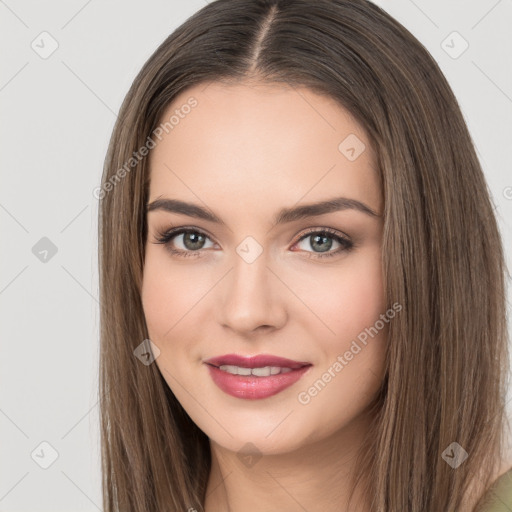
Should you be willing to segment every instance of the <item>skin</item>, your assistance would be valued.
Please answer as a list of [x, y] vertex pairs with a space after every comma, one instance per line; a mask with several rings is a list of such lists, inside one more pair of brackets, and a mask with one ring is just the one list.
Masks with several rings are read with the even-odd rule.
[[[167, 109], [165, 120], [192, 96], [199, 102], [151, 151], [149, 203], [162, 198], [179, 199], [206, 207], [223, 220], [225, 225], [161, 210], [149, 211], [142, 298], [150, 338], [161, 352], [155, 361], [164, 378], [190, 417], [210, 439], [212, 463], [205, 506], [205, 511], [259, 512], [282, 510], [335, 511], [348, 510], [345, 503], [355, 454], [372, 419], [366, 410], [383, 380], [387, 325], [305, 405], [297, 399], [341, 357], [364, 329], [373, 326], [386, 309], [381, 268], [382, 216], [383, 202], [373, 150], [363, 128], [335, 101], [304, 88], [248, 82], [235, 85], [215, 82], [194, 87], [181, 93]], [[270, 354], [313, 363], [307, 374], [286, 390], [266, 399], [246, 400], [227, 395], [214, 384], [203, 360], [230, 352], [243, 355]], [[341, 196], [361, 201], [380, 216], [371, 216], [352, 208], [278, 225], [270, 221], [281, 208], [327, 200]], [[160, 234], [172, 227], [190, 226], [207, 236], [198, 257], [182, 257], [171, 254], [164, 244], [156, 243]], [[307, 228], [330, 228], [348, 236], [356, 245], [327, 259], [311, 244], [314, 233], [304, 238]], [[352, 162], [337, 147], [350, 134], [355, 134], [367, 148]], [[253, 236], [264, 252], [249, 264], [235, 250], [247, 236]], [[253, 465], [240, 456], [247, 442], [257, 447], [259, 457]], [[177, 235], [168, 245], [191, 253], [182, 235]], [[357, 491], [350, 510], [365, 510], [364, 498]], [[342, 247], [332, 238], [331, 254]]]

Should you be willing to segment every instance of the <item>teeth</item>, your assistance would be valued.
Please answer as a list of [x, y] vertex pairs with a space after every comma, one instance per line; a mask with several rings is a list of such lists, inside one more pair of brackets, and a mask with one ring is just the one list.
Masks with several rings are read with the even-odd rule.
[[264, 377], [274, 375], [281, 373], [286, 373], [292, 371], [292, 368], [283, 367], [285, 368], [269, 366], [257, 368], [250, 368], [240, 367], [232, 365], [221, 365], [219, 368], [220, 370], [225, 371], [234, 375], [239, 375], [246, 376], [251, 375], [260, 377]]

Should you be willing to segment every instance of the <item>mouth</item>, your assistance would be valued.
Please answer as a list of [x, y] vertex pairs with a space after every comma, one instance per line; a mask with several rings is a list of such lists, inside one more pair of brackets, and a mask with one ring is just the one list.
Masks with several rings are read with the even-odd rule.
[[312, 364], [308, 362], [293, 361], [289, 359], [265, 354], [251, 357], [230, 354], [209, 359], [204, 361], [208, 368], [213, 382], [223, 391], [232, 396], [245, 399], [259, 399], [272, 396], [289, 387], [296, 382], [308, 371]]

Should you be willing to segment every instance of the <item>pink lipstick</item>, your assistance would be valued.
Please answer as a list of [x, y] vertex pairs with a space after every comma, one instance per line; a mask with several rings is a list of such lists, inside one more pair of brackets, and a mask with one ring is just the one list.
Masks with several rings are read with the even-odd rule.
[[248, 399], [259, 399], [269, 397], [278, 393], [292, 385], [302, 377], [312, 365], [311, 363], [294, 361], [289, 359], [265, 354], [254, 356], [241, 356], [234, 354], [228, 354], [203, 361], [208, 367], [213, 381], [222, 391], [234, 397]]

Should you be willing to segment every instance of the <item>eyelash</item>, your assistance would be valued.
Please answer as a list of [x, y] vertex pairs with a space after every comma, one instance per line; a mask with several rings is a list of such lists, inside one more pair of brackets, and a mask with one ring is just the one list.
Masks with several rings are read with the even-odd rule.
[[[339, 232], [330, 228], [311, 228], [298, 239], [293, 245], [295, 245], [312, 235], [316, 234], [323, 235], [329, 235], [328, 238], [332, 238], [342, 246], [335, 251], [331, 251], [324, 253], [318, 253], [305, 251], [315, 256], [307, 256], [316, 259], [318, 259], [334, 257], [342, 252], [350, 252], [356, 245], [347, 238], [339, 234]], [[188, 227], [172, 228], [164, 232], [159, 232], [154, 243], [163, 245], [174, 255], [180, 257], [198, 257], [203, 249], [199, 249], [194, 251], [190, 250], [185, 251], [176, 249], [171, 247], [170, 243], [172, 239], [181, 234], [185, 234], [190, 233], [199, 234], [207, 238], [211, 238], [205, 233], [199, 229]]]

